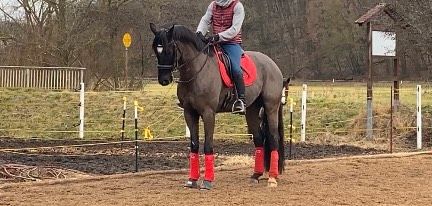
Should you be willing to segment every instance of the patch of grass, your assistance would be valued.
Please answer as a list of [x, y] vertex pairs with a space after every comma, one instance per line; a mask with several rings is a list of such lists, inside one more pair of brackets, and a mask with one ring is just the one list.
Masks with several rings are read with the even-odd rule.
[[[185, 123], [183, 117], [183, 111], [176, 106], [176, 85], [165, 87], [155, 84], [147, 84], [141, 91], [121, 92], [108, 91], [102, 92], [87, 92], [85, 102], [85, 139], [120, 139], [123, 109], [123, 97], [127, 97], [126, 130], [127, 139], [134, 139], [133, 101], [138, 101], [143, 110], [139, 112], [139, 119], [140, 137], [144, 128], [149, 127], [156, 138], [183, 136], [185, 132]], [[19, 137], [28, 138], [32, 137], [51, 138], [78, 138], [79, 110], [79, 93], [64, 91], [60, 92], [30, 89], [0, 89], [0, 136]], [[307, 140], [311, 142], [341, 144], [360, 144], [369, 145], [365, 142], [366, 104], [366, 85], [362, 83], [309, 83], [308, 88], [307, 115]], [[400, 93], [401, 105], [400, 110], [395, 113], [395, 136], [402, 138], [413, 134], [415, 124], [416, 84], [403, 83]], [[375, 141], [385, 144], [388, 137], [390, 110], [390, 84], [384, 83], [374, 84], [374, 98], [373, 102], [374, 112]], [[241, 116], [228, 114], [218, 114], [216, 121], [216, 138], [249, 138], [240, 134], [246, 134], [247, 130], [245, 118]], [[301, 96], [301, 83], [294, 82], [290, 88], [289, 95], [295, 102], [293, 118], [294, 131], [293, 138], [297, 140], [300, 138]], [[432, 116], [432, 90], [427, 86], [423, 86], [423, 106], [425, 133], [429, 133]], [[288, 107], [284, 107], [284, 114], [285, 134], [288, 135], [290, 121]], [[201, 134], [203, 126], [200, 122]]]

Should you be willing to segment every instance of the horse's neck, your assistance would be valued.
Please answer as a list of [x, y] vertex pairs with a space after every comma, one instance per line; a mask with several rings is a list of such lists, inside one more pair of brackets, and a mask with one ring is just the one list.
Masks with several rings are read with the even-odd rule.
[[191, 81], [187, 83], [192, 83], [192, 82], [197, 80], [198, 76], [202, 76], [204, 74], [208, 74], [207, 69], [205, 69], [216, 62], [212, 59], [215, 58], [209, 56], [203, 52], [195, 50], [197, 49], [191, 45], [186, 44], [182, 44], [178, 46], [180, 46], [180, 50], [182, 54], [181, 61], [179, 62], [182, 66], [184, 64], [183, 68], [179, 69], [180, 76], [180, 80], [183, 81]]

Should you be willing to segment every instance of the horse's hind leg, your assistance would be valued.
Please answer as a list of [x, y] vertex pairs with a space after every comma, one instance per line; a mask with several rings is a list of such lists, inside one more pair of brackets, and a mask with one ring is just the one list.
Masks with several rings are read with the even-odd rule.
[[246, 115], [246, 119], [248, 126], [248, 131], [253, 137], [254, 144], [255, 148], [255, 159], [254, 172], [252, 176], [251, 175], [252, 182], [257, 183], [259, 182], [259, 178], [263, 175], [264, 171], [264, 138], [261, 133], [260, 130], [260, 124], [262, 120], [260, 119], [259, 114], [261, 107], [261, 106], [257, 100], [254, 104], [250, 105], [247, 109]]
[[271, 153], [270, 158], [270, 164], [269, 173], [268, 186], [273, 187], [277, 186], [277, 182], [276, 180], [279, 174], [279, 151], [278, 153], [279, 147], [279, 139], [281, 138], [279, 135], [278, 120], [279, 122], [278, 115], [280, 103], [280, 99], [266, 99], [269, 101], [264, 101], [264, 107], [265, 109], [270, 137], [266, 140], [270, 145], [270, 149]]

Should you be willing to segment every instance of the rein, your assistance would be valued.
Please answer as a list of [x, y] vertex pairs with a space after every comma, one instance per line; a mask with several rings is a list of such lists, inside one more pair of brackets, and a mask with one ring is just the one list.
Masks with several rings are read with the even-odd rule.
[[197, 76], [203, 69], [208, 60], [210, 51], [210, 47], [211, 43], [207, 43], [205, 47], [191, 60], [190, 61], [183, 64], [176, 68], [178, 70], [183, 67], [183, 66], [192, 62], [200, 55], [200, 53], [207, 49], [207, 52], [206, 59], [200, 69], [188, 80], [180, 80], [180, 79], [175, 82], [178, 83], [189, 83], [194, 80]]
[[[163, 70], [171, 70], [171, 73], [179, 70], [188, 64], [192, 63], [195, 59], [199, 57], [199, 55], [207, 49], [207, 52], [209, 55], [210, 51], [210, 45], [212, 45], [212, 43], [207, 43], [206, 45], [197, 55], [187, 62], [183, 63], [184, 64], [179, 65], [179, 60], [177, 57], [177, 53], [180, 53], [180, 57], [182, 57], [183, 56], [181, 51], [178, 47], [175, 41], [172, 41], [172, 42], [168, 44], [173, 44], [174, 46], [175, 53], [174, 54], [174, 63], [169, 65], [165, 65], [159, 64], [157, 65], [158, 69]], [[204, 63], [201, 67], [198, 72], [197, 72], [188, 80], [178, 80], [175, 82], [180, 83], [188, 83], [195, 79], [197, 76], [203, 69], [208, 60], [208, 54]]]

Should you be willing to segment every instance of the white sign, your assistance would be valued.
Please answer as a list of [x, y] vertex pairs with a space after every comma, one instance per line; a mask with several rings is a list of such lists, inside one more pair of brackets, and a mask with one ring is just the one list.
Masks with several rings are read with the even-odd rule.
[[375, 56], [380, 56], [395, 57], [396, 55], [396, 33], [394, 32], [372, 31], [372, 55]]

